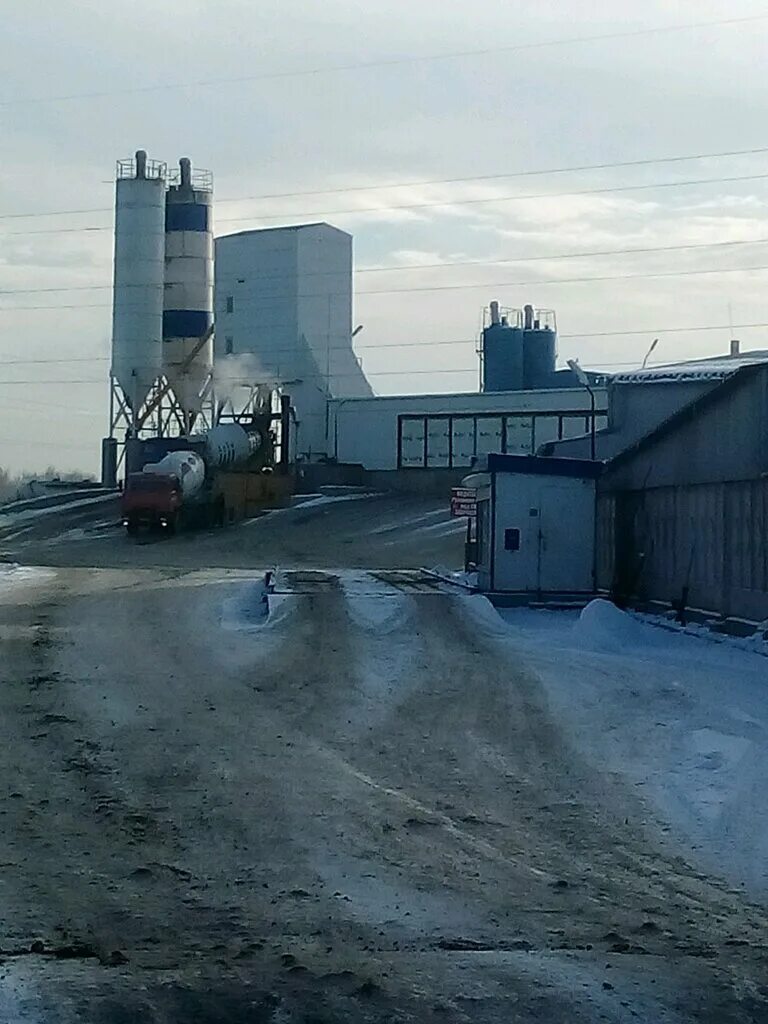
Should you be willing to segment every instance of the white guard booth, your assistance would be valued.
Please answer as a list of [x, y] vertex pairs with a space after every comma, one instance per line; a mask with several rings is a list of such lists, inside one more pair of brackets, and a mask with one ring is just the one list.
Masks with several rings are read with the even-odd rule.
[[483, 591], [518, 595], [522, 598], [589, 595], [595, 592], [595, 567], [596, 481], [603, 463], [580, 459], [492, 454], [487, 457], [487, 471], [473, 473], [464, 478], [462, 486], [476, 489], [478, 502], [477, 537], [479, 586]]

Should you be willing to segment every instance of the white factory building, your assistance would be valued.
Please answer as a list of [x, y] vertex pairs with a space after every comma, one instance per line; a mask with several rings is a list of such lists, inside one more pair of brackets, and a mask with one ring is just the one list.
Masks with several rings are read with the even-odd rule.
[[327, 398], [370, 397], [373, 393], [352, 350], [352, 236], [330, 225], [321, 223], [247, 231], [215, 239], [215, 352], [218, 395], [242, 381], [258, 380], [278, 384], [291, 396], [298, 415], [296, 451], [311, 460], [327, 455], [328, 413]]
[[[240, 232], [215, 239], [215, 371], [217, 399], [231, 393], [236, 405], [246, 384], [257, 382], [277, 384], [290, 395], [297, 415], [294, 450], [301, 460], [356, 464], [372, 470], [390, 470], [470, 467], [474, 458], [490, 452], [529, 454], [545, 443], [585, 435], [593, 429], [590, 396], [568, 370], [555, 372], [556, 334], [553, 312], [502, 309], [494, 302], [483, 337], [482, 392], [375, 397], [354, 353], [352, 236], [330, 225], [321, 223]], [[597, 385], [595, 430], [605, 426], [605, 389]]]
[[[330, 403], [330, 455], [336, 462], [361, 465], [370, 470], [465, 468], [472, 466], [474, 458], [490, 453], [533, 454], [539, 446], [548, 442], [589, 435], [591, 428], [590, 396], [583, 387], [525, 391], [416, 395], [334, 400]], [[595, 429], [600, 430], [607, 425], [605, 388], [594, 388], [597, 404]]]

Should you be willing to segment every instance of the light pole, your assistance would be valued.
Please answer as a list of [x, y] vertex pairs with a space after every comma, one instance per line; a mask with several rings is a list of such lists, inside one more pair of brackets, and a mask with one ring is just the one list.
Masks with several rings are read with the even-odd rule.
[[658, 337], [653, 340], [643, 360], [642, 364], [641, 369], [645, 369], [647, 365], [649, 359], [652, 353], [653, 353], [659, 342], [659, 338]]
[[591, 415], [591, 432], [590, 436], [591, 444], [590, 448], [592, 461], [596, 460], [596, 398], [587, 375], [576, 359], [567, 360], [567, 365], [576, 376], [578, 381], [588, 392], [590, 397]]

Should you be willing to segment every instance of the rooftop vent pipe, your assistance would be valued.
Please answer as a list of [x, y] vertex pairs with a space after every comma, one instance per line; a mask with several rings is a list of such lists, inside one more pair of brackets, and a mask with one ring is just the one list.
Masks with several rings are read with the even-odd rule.
[[524, 306], [524, 329], [529, 330], [533, 329], [534, 313], [534, 307], [529, 304]]
[[135, 154], [136, 178], [145, 180], [146, 176], [147, 152], [143, 150], [138, 150]]
[[180, 172], [180, 185], [182, 189], [187, 189], [191, 187], [191, 162], [189, 158], [182, 157], [179, 162]]
[[498, 301], [495, 300], [490, 303], [490, 316], [492, 325], [498, 325], [500, 322], [500, 318], [499, 305]]
[[740, 341], [737, 339], [732, 339], [730, 343], [730, 357], [736, 357], [740, 355]]

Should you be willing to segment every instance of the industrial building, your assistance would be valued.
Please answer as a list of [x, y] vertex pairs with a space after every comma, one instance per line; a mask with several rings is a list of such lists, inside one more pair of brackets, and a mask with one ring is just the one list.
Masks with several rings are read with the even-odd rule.
[[[606, 381], [607, 397], [607, 420], [602, 428], [598, 427], [595, 437], [595, 457], [603, 461], [609, 460], [647, 435], [697, 398], [715, 389], [725, 380], [743, 368], [768, 361], [768, 352], [760, 350], [741, 353], [737, 342], [733, 342], [729, 355], [645, 368], [614, 374]], [[546, 445], [539, 453], [574, 458], [590, 458], [591, 437], [586, 431], [582, 437], [570, 437]]]
[[353, 350], [353, 237], [326, 223], [254, 230], [213, 238], [212, 176], [181, 159], [177, 173], [140, 151], [117, 167], [114, 293], [110, 433], [103, 446], [103, 480], [114, 483], [124, 440], [189, 434], [213, 426], [225, 413], [237, 418], [265, 388], [289, 393], [292, 401], [291, 457], [299, 461], [350, 464], [371, 470], [464, 469], [489, 452], [529, 454], [545, 444], [600, 431], [607, 425], [604, 377], [557, 369], [557, 327], [553, 310], [507, 309], [492, 301], [487, 311], [479, 346], [481, 388], [477, 393], [375, 397]]
[[[477, 535], [479, 583], [484, 590], [531, 599], [552, 594], [602, 592], [623, 603], [675, 608], [683, 618], [690, 613], [748, 632], [768, 620], [768, 353], [756, 352], [639, 371], [609, 386], [609, 399], [621, 413], [604, 433], [599, 452], [636, 437], [606, 461], [588, 459], [588, 436], [543, 446], [557, 455], [527, 457], [489, 455], [461, 483], [478, 491]], [[638, 438], [643, 424], [662, 415], [665, 408], [674, 411]]]
[[711, 616], [760, 622], [768, 619], [768, 356], [759, 361], [743, 362], [725, 376], [722, 362], [710, 363], [710, 370], [722, 375], [704, 392], [608, 463], [598, 485], [597, 584], [620, 599], [697, 609]]
[[466, 476], [461, 484], [475, 491], [477, 498], [477, 519], [476, 540], [478, 581], [481, 589], [496, 594], [542, 597], [592, 595], [595, 590], [594, 536], [595, 526], [595, 483], [602, 466], [593, 460], [567, 459], [492, 454], [487, 457], [483, 470]]
[[290, 391], [297, 412], [296, 451], [309, 461], [328, 455], [328, 399], [373, 395], [352, 349], [352, 236], [326, 223], [277, 228], [246, 231], [215, 239], [216, 385], [218, 396], [235, 395], [255, 380], [283, 387]]
[[[531, 454], [546, 442], [585, 434], [591, 430], [591, 398], [583, 387], [524, 391], [395, 396], [330, 401], [331, 454], [338, 463], [357, 464], [372, 470], [394, 470], [448, 468], [470, 468], [475, 459], [489, 453]], [[596, 387], [596, 430], [605, 425], [607, 408], [605, 387]]]
[[329, 412], [329, 453], [334, 462], [358, 464], [370, 470], [457, 469], [473, 466], [473, 461], [489, 453], [531, 454], [547, 442], [582, 436], [607, 427], [605, 376], [586, 372], [587, 388], [572, 369], [557, 370], [557, 331], [554, 311], [535, 310], [530, 304], [521, 309], [502, 309], [496, 301], [490, 303], [479, 345], [482, 391], [433, 395], [371, 397], [331, 401]]

